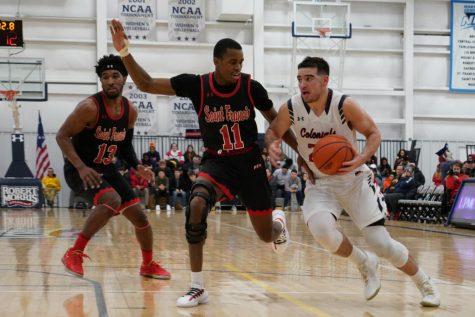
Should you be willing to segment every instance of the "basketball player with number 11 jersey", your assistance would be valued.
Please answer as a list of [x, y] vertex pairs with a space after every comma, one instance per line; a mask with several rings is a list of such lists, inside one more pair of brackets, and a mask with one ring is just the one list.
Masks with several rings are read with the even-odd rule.
[[[381, 140], [380, 132], [373, 120], [355, 101], [339, 92], [328, 88], [330, 68], [327, 62], [319, 57], [307, 57], [298, 66], [298, 78], [300, 92], [287, 101], [279, 110], [277, 117], [272, 123], [265, 135], [271, 161], [275, 163], [281, 155], [280, 142], [282, 135], [291, 129], [296, 133], [299, 153], [307, 162], [316, 179], [315, 184], [307, 184], [303, 209], [304, 219], [314, 238], [331, 253], [348, 258], [357, 265], [365, 284], [364, 293], [366, 300], [370, 300], [378, 294], [381, 284], [377, 274], [379, 263], [377, 256], [385, 258], [396, 267], [411, 277], [422, 295], [421, 306], [440, 306], [440, 298], [434, 283], [423, 271], [409, 254], [408, 248], [392, 238], [384, 226], [386, 206], [379, 190], [374, 184], [373, 174], [365, 164], [378, 148]], [[310, 158], [317, 141], [327, 135], [336, 135], [345, 137], [353, 147], [354, 158], [344, 163], [336, 175], [328, 175], [319, 170]], [[362, 233], [368, 246], [374, 253], [366, 251], [352, 245], [348, 239], [338, 228], [336, 222], [344, 209]], [[356, 131], [366, 137], [366, 145], [361, 155], [356, 149]]]

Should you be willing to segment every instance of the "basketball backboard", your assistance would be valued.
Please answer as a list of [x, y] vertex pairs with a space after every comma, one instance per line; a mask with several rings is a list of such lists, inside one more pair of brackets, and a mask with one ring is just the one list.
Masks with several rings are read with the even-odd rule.
[[[44, 59], [40, 58], [24, 58], [0, 57], [0, 90], [13, 90], [18, 92], [16, 98], [17, 101], [47, 101], [47, 86], [45, 82], [44, 63]], [[1, 94], [0, 98], [4, 98]]]
[[332, 38], [351, 38], [350, 7], [350, 3], [336, 2], [325, 2], [313, 0], [307, 1], [294, 1], [294, 17], [292, 25], [292, 36], [297, 37], [322, 37], [328, 35]]

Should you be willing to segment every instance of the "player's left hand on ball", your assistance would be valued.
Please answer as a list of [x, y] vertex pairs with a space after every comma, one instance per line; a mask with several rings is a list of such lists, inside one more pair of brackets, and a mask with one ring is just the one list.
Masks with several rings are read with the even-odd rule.
[[354, 156], [352, 160], [345, 162], [343, 162], [341, 168], [339, 169], [337, 174], [342, 175], [342, 174], [346, 174], [354, 170], [359, 167], [366, 162], [365, 158], [360, 154], [353, 148], [352, 147], [352, 151]]
[[110, 28], [113, 44], [116, 50], [119, 51], [123, 49], [127, 44], [127, 37], [124, 30], [122, 25], [118, 20], [112, 19], [111, 23]]
[[281, 140], [280, 139], [272, 142], [268, 147], [269, 158], [272, 165], [272, 166], [276, 167], [278, 166], [277, 162], [279, 161], [282, 154], [281, 144]]

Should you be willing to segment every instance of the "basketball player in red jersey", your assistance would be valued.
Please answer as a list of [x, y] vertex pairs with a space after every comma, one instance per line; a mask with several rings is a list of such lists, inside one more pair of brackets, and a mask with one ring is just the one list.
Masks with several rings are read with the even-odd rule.
[[153, 172], [139, 164], [132, 143], [134, 125], [137, 118], [137, 111], [122, 94], [123, 87], [126, 81], [127, 71], [119, 56], [110, 55], [102, 57], [95, 68], [102, 85], [102, 91], [87, 98], [79, 103], [63, 124], [57, 134], [57, 142], [65, 158], [64, 172], [67, 183], [73, 191], [95, 205], [74, 245], [66, 251], [62, 259], [67, 270], [71, 273], [82, 277], [84, 273], [82, 265], [85, 247], [94, 234], [98, 231], [114, 216], [122, 214], [135, 226], [136, 237], [141, 247], [143, 259], [140, 271], [141, 276], [163, 279], [170, 279], [170, 274], [153, 259], [153, 236], [151, 227], [146, 216], [140, 206], [140, 202], [129, 184], [112, 163], [114, 157], [118, 155], [131, 168], [135, 168], [138, 174], [148, 179], [153, 178]]
[[[176, 301], [178, 307], [192, 307], [208, 301], [208, 295], [205, 289], [202, 275], [203, 247], [206, 238], [207, 220], [208, 213], [216, 201], [225, 197], [231, 198], [237, 194], [246, 206], [253, 226], [260, 239], [271, 244], [278, 253], [285, 248], [289, 242], [285, 222], [285, 217], [282, 211], [272, 211], [271, 192], [260, 151], [257, 145], [257, 128], [255, 120], [255, 107], [259, 110], [269, 122], [275, 117], [276, 113], [265, 89], [257, 81], [251, 80], [250, 75], [241, 73], [243, 58], [242, 48], [236, 41], [229, 39], [220, 40], [214, 47], [214, 57], [215, 71], [204, 75], [182, 74], [172, 78], [151, 78], [136, 62], [129, 52], [125, 33], [120, 22], [112, 20], [111, 30], [113, 42], [134, 82], [140, 90], [151, 93], [166, 95], [176, 95], [190, 98], [197, 113], [201, 132], [206, 150], [202, 160], [201, 171], [192, 189], [186, 212], [185, 232], [189, 247], [191, 274], [191, 289]], [[295, 139], [285, 139], [296, 149]]]
[[[348, 238], [339, 230], [336, 221], [344, 208], [361, 232], [369, 248], [380, 257], [385, 258], [400, 270], [412, 278], [422, 295], [421, 306], [440, 306], [440, 297], [433, 280], [425, 273], [410, 255], [406, 246], [393, 239], [384, 226], [386, 205], [379, 190], [374, 184], [374, 176], [371, 171], [365, 164], [380, 146], [381, 136], [379, 130], [371, 117], [352, 99], [338, 91], [328, 88], [330, 69], [328, 64], [324, 59], [317, 57], [307, 57], [298, 66], [298, 79], [300, 91], [281, 106], [277, 117], [272, 123], [266, 133], [266, 141], [271, 161], [275, 163], [281, 152], [280, 147], [281, 137], [291, 128], [297, 136], [298, 147], [299, 151], [317, 178], [314, 184], [307, 184], [303, 211], [304, 219], [315, 240], [332, 253], [349, 259], [357, 265], [365, 282], [364, 296], [368, 301], [376, 296], [381, 286], [381, 282], [377, 276], [378, 258], [373, 253], [364, 251], [352, 245]], [[330, 134], [342, 136], [352, 144], [355, 156], [352, 160], [343, 163], [338, 175], [328, 175], [321, 172], [310, 160], [315, 143], [321, 138]], [[366, 137], [366, 146], [362, 154], [357, 152], [356, 131]]]

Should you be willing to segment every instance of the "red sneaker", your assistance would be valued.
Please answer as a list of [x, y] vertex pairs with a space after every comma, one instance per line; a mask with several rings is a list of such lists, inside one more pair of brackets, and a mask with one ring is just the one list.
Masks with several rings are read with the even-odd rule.
[[140, 269], [140, 275], [157, 279], [167, 280], [171, 278], [171, 274], [157, 263], [156, 261], [152, 260], [149, 264], [145, 265], [143, 263]]
[[84, 273], [82, 264], [83, 262], [83, 257], [90, 259], [86, 254], [79, 250], [74, 250], [71, 248], [67, 250], [62, 259], [63, 264], [64, 264], [67, 271], [73, 274], [78, 276], [83, 277]]

